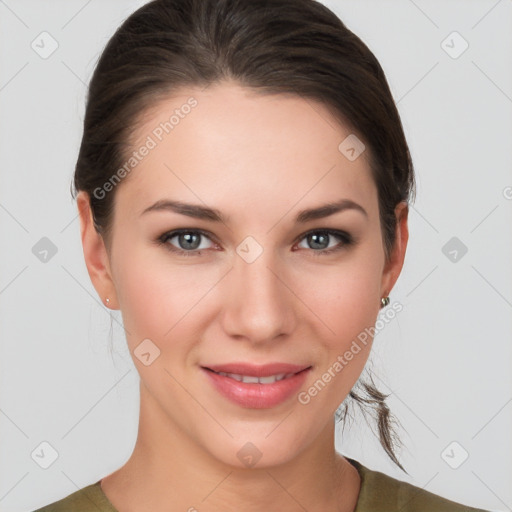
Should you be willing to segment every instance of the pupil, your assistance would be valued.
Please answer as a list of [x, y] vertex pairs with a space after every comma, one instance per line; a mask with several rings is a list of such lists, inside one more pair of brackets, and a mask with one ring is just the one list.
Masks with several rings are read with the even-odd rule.
[[[194, 249], [199, 245], [197, 242], [199, 237], [195, 234], [191, 233], [183, 233], [185, 234], [181, 234], [181, 238], [180, 242], [184, 240], [185, 241], [184, 246], [186, 248], [190, 249]], [[196, 237], [196, 243], [191, 242], [192, 237]], [[191, 244], [192, 246], [189, 245]]]
[[[323, 249], [324, 248], [322, 243], [317, 241], [319, 238], [323, 238], [324, 240], [324, 244], [327, 239], [327, 234], [322, 234], [320, 235], [316, 234], [312, 234], [314, 235], [310, 235], [313, 245], [313, 246], [317, 245], [316, 249], [317, 248]], [[317, 246], [320, 245], [320, 247]]]

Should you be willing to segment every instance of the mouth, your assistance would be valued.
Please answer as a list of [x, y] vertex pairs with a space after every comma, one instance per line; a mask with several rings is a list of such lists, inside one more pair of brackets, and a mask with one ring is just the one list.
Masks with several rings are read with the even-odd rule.
[[292, 377], [292, 376], [312, 367], [308, 365], [300, 365], [288, 363], [271, 363], [263, 365], [255, 365], [251, 363], [239, 363], [228, 363], [203, 366], [204, 369], [209, 370], [215, 373], [232, 378], [240, 382], [251, 383], [257, 383], [266, 384]]
[[261, 384], [272, 384], [276, 382], [284, 379], [289, 378], [295, 375], [295, 373], [291, 373], [285, 374], [284, 373], [262, 377], [253, 376], [249, 375], [244, 375], [232, 373], [220, 372], [214, 372], [213, 370], [209, 370], [219, 375], [233, 379], [239, 382]]
[[290, 398], [304, 382], [308, 373], [312, 366], [296, 365], [285, 363], [276, 363], [259, 366], [242, 363], [230, 363], [230, 364], [202, 366], [202, 370], [206, 373], [214, 387], [222, 395], [238, 405], [248, 408], [270, 408]]

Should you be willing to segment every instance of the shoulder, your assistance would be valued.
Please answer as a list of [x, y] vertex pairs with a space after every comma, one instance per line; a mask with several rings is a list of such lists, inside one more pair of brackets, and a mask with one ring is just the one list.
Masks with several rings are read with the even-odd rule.
[[100, 480], [75, 492], [60, 500], [33, 511], [36, 512], [117, 512], [101, 489]]
[[357, 506], [354, 512], [394, 512], [398, 510], [404, 512], [489, 512], [484, 510], [475, 508], [455, 502], [403, 481], [394, 478], [381, 472], [372, 470], [353, 459], [346, 458], [359, 472], [361, 479], [361, 487]]

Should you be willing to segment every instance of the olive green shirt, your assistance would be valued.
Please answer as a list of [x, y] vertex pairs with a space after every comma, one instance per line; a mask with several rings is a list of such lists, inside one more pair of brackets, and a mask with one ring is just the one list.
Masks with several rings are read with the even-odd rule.
[[[361, 484], [357, 504], [354, 512], [489, 512], [484, 510], [470, 507], [449, 500], [408, 483], [391, 477], [383, 473], [369, 469], [353, 459], [345, 457], [358, 471], [361, 479]], [[98, 481], [58, 501], [39, 509], [33, 512], [118, 512], [109, 501], [103, 492]]]

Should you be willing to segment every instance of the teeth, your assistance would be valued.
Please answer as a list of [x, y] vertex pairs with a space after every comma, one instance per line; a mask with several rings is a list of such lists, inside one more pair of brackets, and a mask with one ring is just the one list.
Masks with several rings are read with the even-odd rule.
[[263, 377], [249, 376], [229, 373], [221, 372], [216, 372], [220, 375], [225, 376], [231, 378], [240, 382], [249, 383], [271, 384], [283, 379], [288, 378], [294, 375], [294, 373], [285, 374], [283, 373], [275, 375]]

